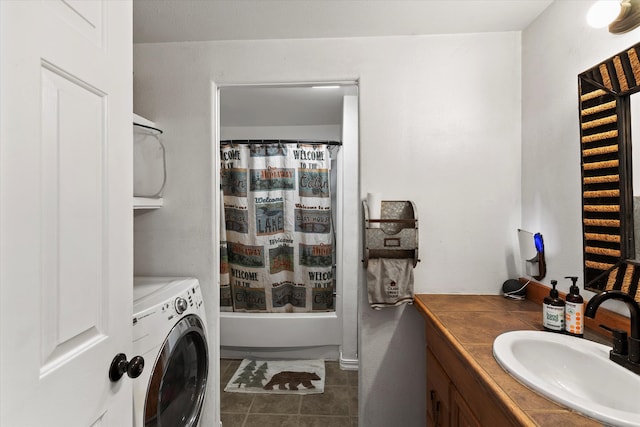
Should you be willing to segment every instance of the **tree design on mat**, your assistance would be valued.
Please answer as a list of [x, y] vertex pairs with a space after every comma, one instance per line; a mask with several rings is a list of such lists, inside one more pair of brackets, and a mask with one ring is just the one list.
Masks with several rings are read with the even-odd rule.
[[242, 384], [247, 384], [251, 381], [252, 377], [253, 371], [256, 365], [256, 361], [252, 361], [246, 365], [243, 370], [233, 383], [238, 384], [238, 388], [240, 388]]
[[266, 373], [268, 367], [266, 362], [261, 364], [253, 374], [253, 375], [250, 381], [245, 387], [253, 387], [262, 388], [263, 386], [262, 380], [266, 380], [265, 372]]

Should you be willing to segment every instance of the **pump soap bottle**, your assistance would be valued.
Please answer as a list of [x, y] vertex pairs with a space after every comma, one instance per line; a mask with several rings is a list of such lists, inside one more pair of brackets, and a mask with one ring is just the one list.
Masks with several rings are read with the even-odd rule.
[[576, 283], [579, 277], [571, 276], [564, 277], [573, 281], [570, 287], [570, 291], [566, 298], [566, 313], [565, 317], [566, 323], [565, 329], [567, 334], [579, 337], [583, 337], [584, 333], [584, 302], [583, 298], [579, 293], [579, 289]]
[[564, 329], [565, 313], [565, 301], [559, 298], [559, 294], [556, 288], [557, 284], [557, 280], [551, 280], [552, 289], [549, 296], [545, 297], [543, 301], [543, 323], [544, 329], [548, 331], [562, 333]]

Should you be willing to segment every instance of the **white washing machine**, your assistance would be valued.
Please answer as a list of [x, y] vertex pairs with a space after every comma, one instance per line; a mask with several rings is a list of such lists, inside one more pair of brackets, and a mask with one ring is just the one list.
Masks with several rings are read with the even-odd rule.
[[206, 321], [203, 300], [198, 280], [194, 278], [160, 277], [134, 277], [134, 286], [133, 347], [135, 355], [141, 355], [146, 363], [143, 372], [133, 383], [134, 427], [193, 427], [197, 426], [204, 402], [209, 362], [206, 334]]

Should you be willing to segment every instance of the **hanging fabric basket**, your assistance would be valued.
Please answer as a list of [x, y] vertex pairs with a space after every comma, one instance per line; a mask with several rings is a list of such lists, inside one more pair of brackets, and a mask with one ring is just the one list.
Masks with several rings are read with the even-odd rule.
[[157, 198], [161, 197], [165, 185], [166, 179], [165, 149], [159, 137], [161, 133], [154, 129], [144, 127], [134, 123], [133, 129], [134, 139], [134, 196], [139, 197]]

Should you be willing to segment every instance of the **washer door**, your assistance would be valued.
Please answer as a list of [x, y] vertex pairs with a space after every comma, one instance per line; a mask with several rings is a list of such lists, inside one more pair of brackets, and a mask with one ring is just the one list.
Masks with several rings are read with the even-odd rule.
[[188, 315], [179, 321], [173, 328], [166, 339], [152, 371], [145, 404], [144, 421], [144, 427], [195, 427], [198, 421], [204, 400], [208, 368], [208, 351], [204, 327], [200, 318], [195, 315]]

